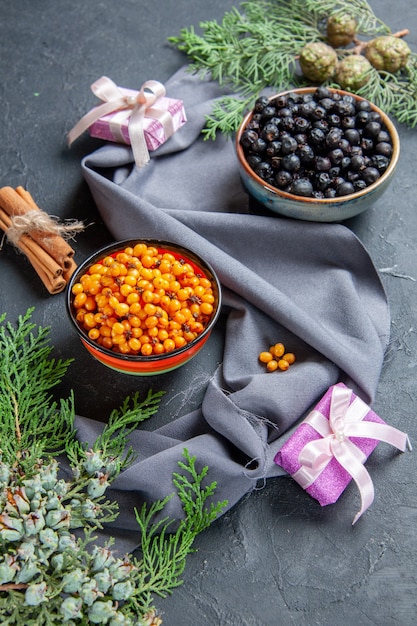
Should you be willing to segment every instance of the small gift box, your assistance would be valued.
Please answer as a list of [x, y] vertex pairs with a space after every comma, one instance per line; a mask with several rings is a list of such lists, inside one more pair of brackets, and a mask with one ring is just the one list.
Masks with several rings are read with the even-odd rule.
[[407, 445], [411, 448], [407, 435], [388, 425], [367, 405], [347, 387], [342, 382], [330, 388], [276, 455], [274, 461], [286, 471], [314, 498], [323, 506], [336, 502], [349, 483], [354, 479], [360, 492], [362, 504], [360, 510], [353, 520], [353, 525], [374, 500], [374, 488], [369, 475], [363, 464], [381, 440], [404, 451]]
[[166, 97], [165, 87], [157, 81], [146, 81], [139, 91], [119, 87], [107, 77], [102, 77], [91, 85], [91, 89], [102, 102], [85, 115], [68, 134], [69, 145], [81, 134], [88, 129], [91, 136], [109, 141], [131, 145], [136, 163], [140, 168], [150, 160], [148, 150], [155, 150], [177, 131], [187, 120], [182, 100]]

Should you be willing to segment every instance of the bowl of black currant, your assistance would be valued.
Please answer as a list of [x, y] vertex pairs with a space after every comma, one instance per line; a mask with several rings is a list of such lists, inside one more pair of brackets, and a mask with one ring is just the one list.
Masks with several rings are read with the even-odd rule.
[[339, 222], [355, 216], [369, 208], [374, 207], [391, 182], [399, 160], [400, 144], [397, 130], [388, 116], [370, 101], [346, 91], [321, 86], [295, 89], [269, 97], [261, 96], [256, 100], [254, 107], [244, 118], [236, 134], [236, 148], [241, 179], [245, 190], [258, 202], [279, 215], [302, 220], [321, 222]]

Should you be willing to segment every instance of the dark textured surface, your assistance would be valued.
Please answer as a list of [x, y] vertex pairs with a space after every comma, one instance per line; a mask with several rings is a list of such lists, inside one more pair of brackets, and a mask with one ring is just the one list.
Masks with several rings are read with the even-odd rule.
[[[215, 625], [238, 626], [315, 625], [410, 625], [416, 623], [417, 497], [415, 471], [415, 453], [399, 455], [382, 443], [366, 464], [377, 490], [374, 504], [354, 528], [349, 524], [358, 506], [358, 493], [351, 485], [336, 505], [322, 509], [289, 479], [274, 479], [245, 499], [197, 539], [198, 552], [189, 559], [182, 586], [168, 599], [159, 603], [165, 624], [192, 626]], [[149, 78], [165, 81], [186, 59], [166, 43], [167, 36], [177, 34], [182, 27], [207, 19], [219, 19], [234, 3], [229, 0], [164, 0], [163, 4], [139, 1], [77, 0], [67, 3], [52, 0], [2, 1], [0, 7], [1, 111], [0, 185], [25, 186], [44, 210], [61, 218], [80, 218], [91, 224], [75, 243], [77, 262], [111, 239], [101, 221], [80, 172], [80, 159], [101, 144], [85, 135], [68, 151], [65, 133], [96, 102], [88, 87], [103, 73], [119, 84], [133, 88]], [[398, 125], [402, 149], [397, 177], [379, 205], [347, 224], [365, 244], [381, 274], [390, 302], [392, 321], [391, 339], [373, 409], [416, 441], [417, 305], [417, 231], [415, 165], [417, 157], [417, 131]], [[62, 396], [74, 388], [78, 413], [101, 420], [130, 392], [148, 388], [149, 381], [118, 375], [93, 362], [83, 351], [66, 320], [63, 294], [49, 297], [26, 260], [6, 243], [0, 253], [0, 312], [6, 311], [11, 322], [30, 306], [35, 306], [34, 321], [50, 326], [55, 357], [75, 357], [76, 363], [58, 391]], [[222, 328], [219, 324], [212, 340], [188, 367], [152, 380], [152, 388], [166, 390], [162, 414], [174, 417], [199, 404], [207, 381], [222, 356]], [[417, 10], [413, 0], [397, 0], [394, 12], [391, 1], [371, 2], [377, 14], [395, 30], [408, 26], [411, 32], [406, 41], [417, 51]]]

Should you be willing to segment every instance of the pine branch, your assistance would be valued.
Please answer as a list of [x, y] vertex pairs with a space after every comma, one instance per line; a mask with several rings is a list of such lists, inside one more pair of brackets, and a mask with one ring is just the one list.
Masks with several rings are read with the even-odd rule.
[[[113, 468], [111, 472], [112, 480], [121, 471], [131, 464], [136, 456], [132, 448], [128, 446], [128, 437], [138, 426], [141, 422], [149, 418], [157, 412], [161, 398], [165, 392], [153, 392], [149, 390], [145, 399], [140, 401], [138, 392], [125, 399], [123, 403], [119, 408], [112, 411], [101, 433], [92, 446], [90, 453], [95, 453], [101, 458], [101, 467], [108, 467], [110, 462], [116, 463], [117, 467]], [[87, 450], [88, 446], [77, 442], [71, 442], [65, 452], [74, 467], [86, 461], [88, 455]]]
[[[215, 519], [226, 503], [205, 504], [215, 493], [216, 483], [203, 487], [208, 471], [207, 466], [198, 473], [195, 460], [184, 451], [185, 462], [178, 463], [185, 474], [174, 474], [173, 480], [184, 511], [184, 518], [173, 533], [174, 521], [163, 515], [164, 508], [174, 494], [143, 507], [136, 514], [143, 552], [142, 557], [117, 557], [112, 550], [113, 539], [102, 546], [97, 545], [95, 533], [119, 516], [118, 502], [106, 499], [106, 491], [114, 477], [134, 459], [133, 449], [128, 447], [128, 437], [140, 422], [156, 413], [162, 393], [149, 392], [142, 402], [136, 394], [111, 414], [101, 434], [90, 448], [75, 439], [73, 393], [68, 401], [54, 402], [48, 393], [66, 370], [68, 362], [50, 360], [51, 348], [48, 343], [49, 329], [39, 328], [36, 335], [30, 311], [19, 318], [16, 328], [5, 322], [5, 315], [0, 316], [0, 348], [5, 357], [0, 366], [0, 575], [0, 624], [11, 626], [53, 626], [64, 623], [77, 624], [123, 624], [127, 626], [160, 624], [154, 605], [154, 596], [164, 597], [180, 585], [187, 557], [193, 550], [194, 538]], [[54, 457], [64, 447], [73, 472], [68, 479], [61, 477], [59, 462]], [[78, 539], [72, 532], [78, 528]]]
[[[0, 402], [2, 417], [0, 424], [1, 446], [4, 459], [11, 461], [22, 456], [23, 452], [35, 446], [38, 454], [56, 455], [62, 451], [73, 434], [74, 413], [72, 396], [67, 400], [61, 400], [59, 405], [52, 401], [50, 390], [58, 384], [69, 367], [71, 360], [56, 360], [49, 357], [53, 349], [48, 345], [49, 328], [38, 328], [37, 333], [33, 332], [35, 325], [31, 322], [32, 308], [23, 316], [19, 316], [16, 328], [10, 323], [4, 323], [5, 315], [0, 317], [0, 349], [2, 356], [0, 363]], [[60, 419], [55, 418], [59, 411]]]
[[[193, 27], [181, 29], [179, 36], [168, 38], [169, 42], [186, 54], [190, 62], [190, 71], [209, 77], [228, 88], [229, 93], [215, 103], [211, 113], [206, 118], [206, 124], [203, 133], [205, 139], [215, 139], [219, 132], [229, 136], [236, 131], [245, 113], [252, 108], [256, 99], [262, 91], [267, 89], [277, 92], [299, 86], [312, 85], [300, 73], [297, 60], [304, 46], [309, 43], [326, 41], [326, 26], [328, 17], [347, 13], [357, 21], [357, 36], [375, 37], [392, 33], [388, 25], [378, 18], [366, 0], [352, 0], [348, 3], [334, 0], [250, 0], [226, 13], [221, 21], [207, 21], [199, 24], [201, 34], [197, 34]], [[416, 71], [415, 55], [412, 54], [406, 66], [399, 72], [390, 75], [374, 72], [368, 86], [356, 92], [373, 101], [391, 115], [412, 127], [417, 126]], [[339, 60], [365, 46], [366, 42], [356, 40], [357, 46], [336, 49]]]
[[174, 473], [173, 480], [177, 495], [181, 501], [185, 517], [174, 534], [169, 531], [173, 521], [166, 517], [155, 523], [155, 518], [163, 509], [170, 497], [149, 507], [144, 504], [140, 511], [136, 511], [136, 518], [141, 530], [141, 556], [142, 564], [139, 568], [141, 577], [141, 585], [142, 595], [145, 590], [149, 598], [154, 594], [164, 597], [177, 587], [182, 584], [181, 577], [185, 567], [187, 555], [195, 550], [192, 546], [197, 535], [210, 525], [226, 505], [226, 501], [211, 503], [210, 507], [206, 507], [207, 500], [214, 495], [216, 487], [215, 481], [204, 488], [203, 483], [208, 473], [208, 467], [203, 467], [199, 473], [196, 468], [196, 457], [191, 457], [185, 448], [183, 454], [185, 462], [181, 461], [177, 464], [186, 474]]

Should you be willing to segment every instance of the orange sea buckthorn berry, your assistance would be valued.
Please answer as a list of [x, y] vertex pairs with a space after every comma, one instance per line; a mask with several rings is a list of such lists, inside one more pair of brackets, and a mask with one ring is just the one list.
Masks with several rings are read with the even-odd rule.
[[112, 335], [116, 335], [117, 334], [119, 335], [124, 333], [125, 329], [122, 323], [120, 322], [116, 322], [112, 325], [111, 330], [112, 328]]
[[273, 360], [273, 356], [271, 352], [269, 351], [264, 351], [259, 354], [259, 361], [266, 364]]
[[113, 346], [113, 342], [111, 338], [111, 337], [104, 336], [101, 341], [101, 345], [105, 348], [111, 350]]
[[196, 338], [197, 334], [196, 332], [189, 330], [187, 330], [183, 332], [183, 336], [187, 343], [192, 341]]
[[176, 349], [177, 348], [182, 348], [187, 343], [184, 337], [180, 335], [174, 337], [174, 341]]
[[154, 295], [152, 291], [148, 289], [146, 289], [142, 294], [142, 300], [146, 303], [152, 303], [154, 300]]
[[175, 262], [172, 266], [172, 272], [176, 278], [180, 276], [185, 275], [186, 271], [184, 268], [184, 264], [179, 261], [175, 261]]
[[205, 289], [201, 284], [199, 285], [197, 285], [194, 290], [194, 294], [197, 298], [201, 299], [205, 293]]
[[158, 319], [156, 315], [154, 315], [146, 318], [145, 322], [145, 326], [149, 329], [156, 327], [158, 324]]
[[133, 288], [134, 287], [136, 286], [138, 278], [139, 277], [129, 273], [124, 277], [123, 281], [125, 285], [128, 285]]
[[97, 326], [104, 325], [105, 323], [107, 318], [102, 312], [98, 312], [94, 314], [95, 325], [96, 324]]
[[127, 303], [123, 302], [119, 302], [117, 306], [114, 308], [115, 312], [118, 317], [123, 317], [129, 314], [129, 306]]
[[172, 314], [176, 312], [181, 309], [181, 302], [177, 299], [175, 298], [171, 300], [168, 309], [171, 314]]
[[133, 248], [132, 252], [132, 256], [140, 258], [139, 257], [143, 254], [144, 254], [147, 249], [147, 245], [144, 243], [137, 243]]
[[96, 308], [96, 302], [94, 297], [92, 296], [88, 296], [85, 301], [84, 306], [84, 308], [88, 311], [94, 311]]
[[122, 252], [118, 253], [115, 258], [117, 261], [117, 262], [126, 266], [128, 264], [129, 260], [129, 255], [124, 251]]
[[169, 352], [175, 349], [175, 343], [173, 339], [169, 338], [162, 343], [166, 352]]
[[168, 331], [165, 329], [167, 328], [159, 328], [158, 331], [158, 335], [157, 335], [160, 342], [162, 342], [166, 340], [169, 336]]
[[108, 270], [108, 268], [101, 263], [96, 263], [98, 264], [94, 264], [91, 269], [92, 273], [96, 273], [102, 276], [107, 274]]
[[287, 360], [281, 359], [278, 362], [278, 368], [283, 371], [287, 371], [290, 366], [289, 362]]
[[135, 352], [139, 352], [141, 349], [141, 344], [138, 338], [132, 337], [128, 340], [128, 344], [131, 350]]
[[285, 346], [281, 343], [277, 343], [272, 347], [271, 351], [276, 358], [278, 358], [282, 357], [285, 352]]
[[84, 290], [83, 286], [81, 282], [77, 282], [79, 283], [74, 283], [74, 285], [72, 287], [71, 291], [73, 295], [76, 295], [83, 292]]
[[140, 327], [132, 327], [130, 333], [132, 337], [139, 339], [143, 334], [143, 329]]
[[202, 302], [207, 303], [214, 304], [215, 299], [213, 294], [212, 293], [208, 293], [206, 292], [202, 297]]
[[266, 368], [268, 372], [272, 372], [277, 370], [279, 366], [278, 362], [274, 359], [271, 360], [266, 363]]
[[140, 270], [140, 274], [141, 278], [151, 282], [153, 279], [154, 278], [152, 269], [144, 266], [142, 266]]
[[167, 257], [166, 259], [164, 254], [161, 260], [159, 266], [159, 268], [161, 272], [161, 274], [170, 273], [172, 268], [172, 263]]
[[109, 299], [109, 304], [112, 309], [115, 310], [119, 303], [119, 299], [114, 295], [112, 295]]
[[141, 260], [143, 267], [148, 269], [152, 267], [153, 266], [155, 261], [154, 257], [149, 254], [149, 251], [148, 253], [142, 256], [141, 259]]
[[156, 314], [157, 308], [152, 302], [146, 302], [146, 303], [143, 307], [143, 309], [147, 316], [152, 316]]
[[149, 356], [152, 354], [153, 350], [152, 344], [148, 342], [146, 343], [142, 343], [140, 350], [143, 356]]
[[127, 305], [128, 303], [130, 307], [139, 305], [137, 306], [141, 307], [140, 303], [139, 302], [140, 297], [138, 293], [136, 292], [131, 292], [126, 298]]
[[205, 277], [201, 277], [200, 280], [200, 285], [204, 287], [206, 289], [212, 289], [212, 285], [211, 281], [207, 278]]
[[159, 275], [153, 278], [153, 284], [156, 289], [163, 289], [165, 292], [169, 287], [169, 281], [165, 279], [162, 275]]
[[153, 347], [153, 350], [154, 354], [162, 354], [166, 352], [164, 347], [163, 343], [160, 342], [156, 342]]
[[127, 298], [133, 290], [133, 287], [125, 283], [120, 286], [120, 293], [123, 297]]
[[178, 280], [174, 280], [169, 282], [169, 291], [176, 294], [181, 288], [181, 285], [179, 281]]
[[104, 308], [108, 303], [108, 297], [102, 294], [98, 294], [95, 296], [95, 300], [97, 307], [99, 310]]
[[94, 327], [89, 330], [88, 335], [89, 338], [94, 341], [98, 339], [100, 337], [100, 333], [99, 329]]
[[120, 353], [125, 354], [129, 354], [131, 351], [130, 347], [128, 343], [129, 342], [124, 342], [120, 344], [119, 343], [118, 348]]
[[213, 305], [207, 302], [202, 302], [200, 306], [200, 310], [203, 315], [210, 315], [212, 314], [214, 309]]
[[85, 314], [83, 319], [83, 323], [86, 329], [91, 329], [95, 327], [96, 323], [94, 318], [94, 314], [90, 312], [89, 312]]
[[282, 359], [287, 361], [290, 365], [294, 363], [296, 359], [295, 355], [292, 353], [285, 353], [282, 358]]
[[77, 309], [83, 307], [87, 299], [87, 294], [83, 291], [78, 293], [77, 293], [73, 301], [73, 306]]

